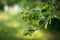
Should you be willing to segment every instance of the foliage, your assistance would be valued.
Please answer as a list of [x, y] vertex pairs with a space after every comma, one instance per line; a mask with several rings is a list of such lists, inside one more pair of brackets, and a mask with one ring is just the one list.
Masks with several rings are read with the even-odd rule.
[[[43, 3], [45, 2], [40, 2], [38, 6], [38, 4], [35, 4], [36, 6], [33, 5], [33, 3], [31, 4], [35, 7], [31, 7], [28, 5], [26, 5], [30, 8], [28, 10], [26, 7], [25, 11], [27, 12], [24, 12], [25, 16], [23, 16], [23, 18], [27, 24], [28, 25], [32, 26], [30, 25], [32, 25], [34, 27], [38, 29], [42, 28], [47, 29], [48, 25], [51, 24], [52, 19], [51, 21], [51, 19], [60, 17], [58, 16], [60, 12], [59, 12], [57, 16], [55, 12], [57, 12], [57, 6], [58, 6], [56, 2], [58, 1], [54, 0], [49, 0], [48, 4], [47, 2]], [[30, 30], [33, 28], [31, 27], [31, 29], [30, 29], [27, 30], [27, 34], [32, 32], [28, 31], [29, 30], [34, 31], [32, 30]], [[29, 10], [28, 12], [26, 11]], [[35, 31], [36, 31], [36, 30], [35, 29]], [[28, 26], [28, 27], [29, 27], [29, 26]]]

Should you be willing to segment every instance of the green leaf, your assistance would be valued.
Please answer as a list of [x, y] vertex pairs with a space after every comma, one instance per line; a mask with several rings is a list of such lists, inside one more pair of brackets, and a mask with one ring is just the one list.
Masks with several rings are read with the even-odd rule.
[[50, 25], [52, 20], [50, 18], [49, 23]]
[[39, 25], [39, 21], [37, 20], [32, 20], [32, 25], [34, 26], [38, 26]]
[[47, 22], [44, 27], [46, 29], [47, 29], [48, 23], [49, 22]]
[[47, 3], [46, 5], [42, 7], [42, 9], [46, 9], [49, 5]]
[[27, 35], [32, 36], [32, 33], [36, 32], [35, 31], [34, 27], [28, 27], [24, 32], [25, 37]]

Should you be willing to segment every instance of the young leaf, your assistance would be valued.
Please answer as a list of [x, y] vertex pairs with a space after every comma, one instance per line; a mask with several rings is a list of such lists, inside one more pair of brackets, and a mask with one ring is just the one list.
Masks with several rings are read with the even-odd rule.
[[48, 23], [49, 22], [47, 22], [44, 27], [46, 29], [47, 29]]
[[52, 21], [50, 18], [49, 24], [51, 24], [51, 20]]

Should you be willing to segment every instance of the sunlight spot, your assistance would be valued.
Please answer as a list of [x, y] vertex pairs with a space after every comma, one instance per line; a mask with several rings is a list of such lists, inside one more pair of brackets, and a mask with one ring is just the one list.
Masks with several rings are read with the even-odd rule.
[[26, 37], [25, 35], [25, 39], [32, 39], [32, 36], [27, 35]]
[[41, 30], [36, 30], [33, 34], [32, 32], [32, 36], [27, 35], [26, 37], [25, 35], [25, 39], [35, 39], [44, 40], [48, 40], [48, 38], [52, 38], [52, 35], [48, 33], [45, 33]]
[[10, 24], [9, 22], [7, 26], [17, 28], [15, 27], [19, 27], [20, 23], [18, 22], [11, 22]]
[[0, 14], [0, 20], [8, 20], [9, 18], [10, 17], [6, 14]]
[[19, 6], [18, 5], [14, 5], [14, 8], [13, 6], [14, 11], [18, 11], [19, 10]]
[[24, 37], [23, 33], [24, 31], [24, 27], [23, 29], [19, 29], [17, 35], [16, 36], [17, 38]]
[[13, 7], [11, 5], [9, 8], [9, 11], [12, 15], [14, 12]]
[[9, 9], [8, 5], [5, 5], [4, 7], [4, 11], [7, 12]]
[[9, 9], [9, 13], [10, 15], [14, 15], [18, 14], [19, 10], [19, 6], [17, 5], [13, 5], [15, 6], [10, 6]]

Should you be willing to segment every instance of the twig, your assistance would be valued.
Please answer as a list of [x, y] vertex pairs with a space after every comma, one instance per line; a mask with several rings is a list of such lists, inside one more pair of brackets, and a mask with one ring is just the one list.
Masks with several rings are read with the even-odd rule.
[[47, 20], [39, 27], [36, 29], [34, 30], [37, 30], [41, 28], [41, 27], [45, 25], [45, 23], [47, 23], [51, 18], [51, 16], [49, 16]]

